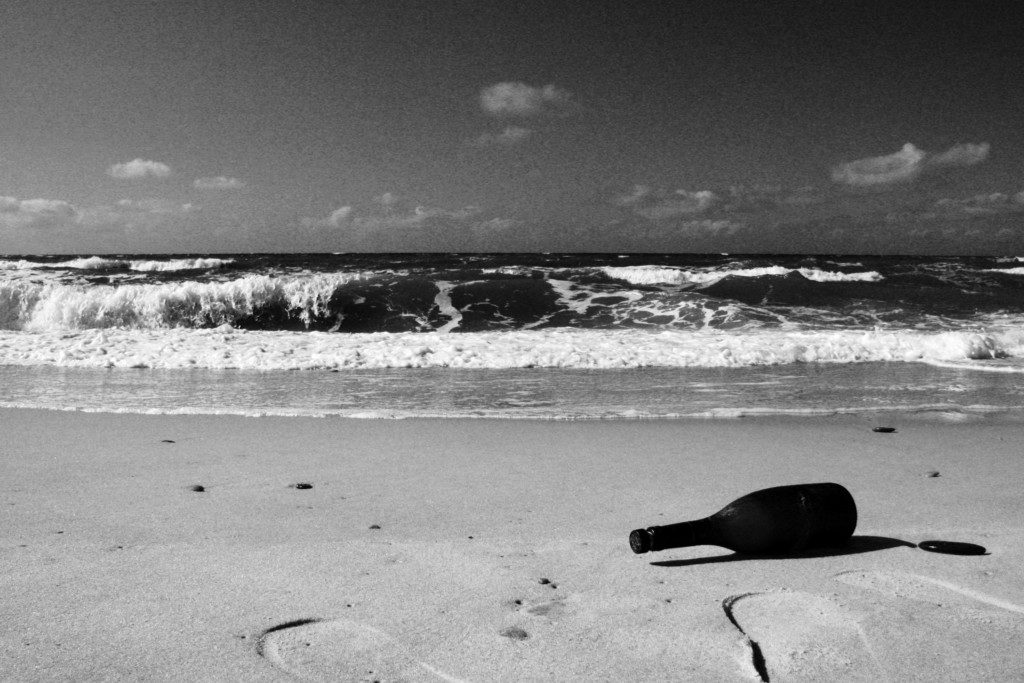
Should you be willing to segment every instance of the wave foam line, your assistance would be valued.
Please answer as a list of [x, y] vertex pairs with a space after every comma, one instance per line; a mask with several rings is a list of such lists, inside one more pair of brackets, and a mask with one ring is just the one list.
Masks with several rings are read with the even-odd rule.
[[235, 259], [206, 258], [159, 260], [136, 260], [114, 259], [93, 256], [74, 259], [68, 261], [47, 263], [24, 260], [0, 260], [0, 270], [68, 269], [87, 270], [125, 269], [142, 272], [167, 272], [193, 270], [206, 270], [219, 268], [234, 263]]
[[768, 276], [786, 276], [796, 272], [810, 281], [823, 282], [852, 282], [856, 281], [875, 282], [885, 278], [879, 273], [875, 271], [847, 273], [809, 268], [789, 268], [778, 266], [725, 270], [695, 271], [671, 267], [645, 266], [607, 266], [600, 269], [609, 277], [625, 281], [635, 285], [674, 284], [691, 284], [704, 285], [711, 284], [729, 276], [753, 278]]
[[430, 419], [476, 419], [537, 420], [562, 422], [620, 420], [677, 420], [681, 419], [720, 420], [766, 417], [814, 418], [841, 415], [894, 414], [923, 415], [937, 413], [950, 420], [973, 419], [988, 415], [1002, 414], [1023, 410], [1018, 407], [981, 405], [951, 406], [947, 404], [874, 407], [790, 408], [737, 407], [691, 412], [656, 412], [631, 409], [584, 412], [572, 414], [504, 409], [456, 410], [440, 411], [432, 409], [368, 409], [306, 408], [271, 406], [257, 408], [236, 406], [184, 406], [167, 407], [111, 405], [80, 406], [34, 402], [0, 401], [0, 409], [55, 410], [65, 412], [159, 415], [226, 415], [246, 417], [285, 417], [318, 418], [336, 417], [372, 420]]
[[0, 332], [0, 364], [173, 369], [188, 368], [262, 370], [425, 368], [441, 367], [499, 369], [541, 367], [607, 369], [651, 367], [742, 367], [799, 363], [942, 362], [1024, 356], [1024, 331], [983, 334], [964, 332], [881, 331], [861, 332], [848, 331], [806, 332], [770, 330], [731, 333], [666, 331], [653, 333], [639, 331], [546, 329], [529, 331], [450, 334], [433, 332], [342, 334], [326, 332], [241, 331], [225, 326], [214, 329], [92, 329], [75, 332]]

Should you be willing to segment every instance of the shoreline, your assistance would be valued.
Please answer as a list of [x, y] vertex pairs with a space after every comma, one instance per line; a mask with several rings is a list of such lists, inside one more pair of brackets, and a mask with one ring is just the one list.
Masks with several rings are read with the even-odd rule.
[[[685, 421], [367, 420], [128, 415], [0, 409], [0, 423], [10, 443], [3, 451], [0, 629], [8, 674], [16, 678], [287, 680], [292, 677], [464, 680], [678, 678], [755, 681], [749, 642], [757, 642], [773, 678], [1005, 679], [1024, 674], [1013, 646], [1024, 629], [1024, 512], [1018, 502], [1024, 479], [1018, 449], [1024, 427], [1012, 422], [901, 421], [895, 434], [873, 433], [871, 420], [856, 416]], [[712, 545], [633, 556], [626, 539], [632, 528], [706, 516], [746, 492], [771, 485], [834, 480], [850, 489], [861, 513], [853, 544], [846, 551], [790, 558], [741, 558]], [[935, 554], [905, 545], [931, 539], [981, 543], [991, 554], [970, 558]]]
[[209, 414], [300, 417], [491, 419], [617, 420], [622, 419], [660, 420], [753, 417], [766, 414], [810, 416], [848, 413], [890, 419], [919, 414], [966, 420], [1002, 415], [1010, 421], [1024, 416], [1020, 386], [1015, 375], [905, 363], [861, 363], [849, 365], [815, 364], [742, 368], [645, 368], [610, 370], [556, 369], [404, 369], [343, 372], [111, 369], [0, 366], [0, 406], [14, 409], [33, 408], [147, 414]]

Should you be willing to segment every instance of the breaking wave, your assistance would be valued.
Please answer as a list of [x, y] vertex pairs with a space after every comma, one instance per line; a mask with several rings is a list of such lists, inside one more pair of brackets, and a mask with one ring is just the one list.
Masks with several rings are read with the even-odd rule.
[[44, 269], [55, 270], [67, 269], [82, 270], [126, 270], [142, 272], [166, 272], [204, 270], [220, 268], [235, 262], [235, 259], [209, 258], [185, 258], [165, 260], [128, 260], [93, 256], [62, 261], [46, 262], [23, 260], [0, 260], [0, 270], [40, 270]]

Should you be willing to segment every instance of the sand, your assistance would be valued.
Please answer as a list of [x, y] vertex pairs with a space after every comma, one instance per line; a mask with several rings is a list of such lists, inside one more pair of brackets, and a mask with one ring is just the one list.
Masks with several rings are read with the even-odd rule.
[[[7, 680], [625, 680], [1003, 680], [1024, 678], [1024, 520], [1023, 424], [1007, 421], [860, 417], [774, 418], [648, 422], [561, 422], [469, 420], [371, 420], [122, 415], [0, 409], [0, 679]], [[814, 481], [842, 482], [857, 499], [861, 520], [848, 550], [753, 560], [710, 545], [635, 556], [626, 543], [630, 529], [705, 516], [746, 492], [767, 486]], [[910, 546], [927, 538], [981, 543], [991, 554], [969, 557], [934, 554]], [[893, 435], [872, 432], [880, 423], [898, 427]]]

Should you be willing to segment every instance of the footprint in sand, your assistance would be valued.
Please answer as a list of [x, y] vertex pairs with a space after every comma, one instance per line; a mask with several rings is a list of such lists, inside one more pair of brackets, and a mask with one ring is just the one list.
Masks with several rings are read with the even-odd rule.
[[754, 680], [820, 681], [825, 680], [878, 680], [886, 678], [859, 623], [840, 606], [828, 599], [804, 592], [779, 591], [736, 595], [726, 599], [722, 605], [729, 620], [746, 638], [749, 672]]
[[884, 643], [883, 654], [891, 669], [912, 673], [919, 680], [940, 680], [954, 678], [981, 680], [1024, 680], [1024, 659], [1020, 655], [1020, 643], [1024, 637], [1024, 606], [943, 579], [902, 572], [868, 571], [846, 571], [835, 576], [835, 580], [851, 586], [876, 592], [884, 597], [864, 624], [876, 642]]
[[415, 658], [411, 652], [398, 641], [383, 631], [368, 625], [345, 619], [305, 619], [280, 624], [265, 631], [258, 640], [257, 652], [277, 668], [301, 680], [316, 681], [381, 681], [410, 680], [433, 681], [460, 681]]
[[1024, 607], [1008, 601], [943, 580], [921, 575], [899, 572], [863, 571], [848, 571], [836, 575], [836, 580], [857, 587], [873, 590], [896, 597], [904, 597], [939, 605], [948, 604], [951, 598], [959, 600], [966, 599], [1024, 615]]

